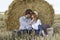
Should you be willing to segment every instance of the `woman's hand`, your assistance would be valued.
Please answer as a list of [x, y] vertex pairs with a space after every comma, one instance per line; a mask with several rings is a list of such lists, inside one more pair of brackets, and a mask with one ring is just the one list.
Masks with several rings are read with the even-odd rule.
[[29, 24], [32, 25], [33, 24], [33, 20], [31, 20]]

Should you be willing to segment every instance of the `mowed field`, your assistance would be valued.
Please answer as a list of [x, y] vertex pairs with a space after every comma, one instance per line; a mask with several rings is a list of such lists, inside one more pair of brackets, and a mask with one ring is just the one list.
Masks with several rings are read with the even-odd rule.
[[54, 23], [58, 24], [59, 26], [60, 22], [60, 14], [56, 14], [54, 18]]
[[[32, 36], [27, 34], [26, 35], [22, 35], [22, 37], [18, 37], [16, 34], [16, 33], [14, 33], [12, 31], [6, 31], [6, 29], [7, 27], [6, 27], [6, 23], [3, 22], [4, 20], [3, 21], [0, 21], [0, 40], [60, 40], [60, 14], [56, 14], [54, 18], [54, 24], [52, 26], [53, 27], [55, 32], [54, 32], [54, 35], [49, 35], [45, 37], [41, 37], [41, 36], [35, 36], [34, 35]], [[2, 24], [4, 23], [5, 24], [5, 26], [2, 26]], [[4, 19], [4, 17], [0, 17]], [[2, 16], [4, 16], [3, 14]], [[2, 20], [2, 19], [1, 20]], [[3, 22], [3, 23], [2, 22]]]
[[60, 27], [60, 14], [56, 14], [54, 18], [54, 22], [53, 27]]

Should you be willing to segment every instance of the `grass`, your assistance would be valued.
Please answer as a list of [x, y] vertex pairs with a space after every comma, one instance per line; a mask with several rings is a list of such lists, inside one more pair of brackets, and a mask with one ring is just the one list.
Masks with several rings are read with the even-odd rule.
[[[52, 27], [55, 28], [56, 33], [53, 35], [51, 36], [50, 34], [49, 36], [43, 37], [42, 36], [34, 36], [34, 35], [31, 36], [31, 35], [26, 34], [21, 36], [21, 37], [20, 36], [18, 37], [16, 34], [16, 33], [13, 33], [12, 31], [6, 31], [6, 28], [4, 27], [4, 28], [0, 28], [0, 40], [30, 40], [31, 39], [31, 40], [60, 40], [60, 34], [59, 31], [60, 31], [60, 28], [59, 28], [60, 27], [60, 21], [57, 20], [60, 20], [60, 15], [55, 15], [55, 20], [54, 21], [56, 22], [53, 25]], [[57, 30], [57, 29], [59, 29]], [[58, 31], [58, 32], [57, 31]]]
[[19, 37], [15, 34], [12, 33], [12, 32], [6, 31], [8, 32], [4, 32], [0, 33], [0, 40], [31, 40], [29, 39], [34, 40], [60, 40], [60, 38], [59, 34], [54, 34], [54, 36], [50, 36], [50, 35], [45, 37], [39, 36], [33, 36], [26, 34], [27, 35], [23, 35], [20, 37], [19, 35]]

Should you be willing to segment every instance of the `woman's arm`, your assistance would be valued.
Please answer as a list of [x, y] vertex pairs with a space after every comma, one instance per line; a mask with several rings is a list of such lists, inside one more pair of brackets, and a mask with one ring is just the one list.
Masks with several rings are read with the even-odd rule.
[[32, 25], [33, 24], [33, 20], [31, 20], [29, 24]]
[[39, 25], [42, 25], [41, 20], [39, 18], [36, 23], [37, 27]]

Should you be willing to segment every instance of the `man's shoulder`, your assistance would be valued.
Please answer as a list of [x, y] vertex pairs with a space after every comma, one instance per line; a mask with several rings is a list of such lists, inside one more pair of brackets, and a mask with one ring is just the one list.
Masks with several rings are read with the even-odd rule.
[[18, 19], [25, 19], [25, 16], [22, 16]]

